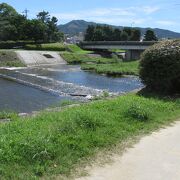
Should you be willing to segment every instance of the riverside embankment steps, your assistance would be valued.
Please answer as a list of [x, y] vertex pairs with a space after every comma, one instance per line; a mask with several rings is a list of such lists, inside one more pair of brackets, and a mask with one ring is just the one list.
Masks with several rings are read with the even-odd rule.
[[15, 51], [20, 60], [26, 65], [29, 66], [36, 66], [43, 65], [48, 64], [46, 65], [53, 64], [66, 64], [66, 63], [61, 57], [58, 52], [46, 51], [36, 51], [19, 50]]

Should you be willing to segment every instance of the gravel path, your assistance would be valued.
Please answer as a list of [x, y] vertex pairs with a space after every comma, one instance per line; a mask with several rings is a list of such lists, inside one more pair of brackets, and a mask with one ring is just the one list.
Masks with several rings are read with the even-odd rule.
[[178, 122], [172, 126], [155, 133], [149, 136], [142, 138], [139, 143], [132, 148], [128, 149], [121, 157], [117, 155], [113, 157], [113, 163], [106, 165], [103, 167], [95, 167], [91, 168], [89, 172], [90, 176], [88, 177], [83, 177], [76, 180], [180, 180], [180, 122]]
[[23, 63], [24, 63], [28, 66], [35, 66], [49, 64], [66, 64], [66, 63], [61, 57], [58, 52], [46, 51], [35, 51], [19, 50], [14, 52], [18, 53], [17, 54], [17, 55]]

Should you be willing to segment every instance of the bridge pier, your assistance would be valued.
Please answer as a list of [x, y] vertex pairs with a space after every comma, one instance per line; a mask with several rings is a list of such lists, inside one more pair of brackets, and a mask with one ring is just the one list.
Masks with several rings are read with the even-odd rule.
[[125, 54], [125, 59], [128, 60], [135, 60], [140, 59], [140, 57], [144, 50], [127, 50]]

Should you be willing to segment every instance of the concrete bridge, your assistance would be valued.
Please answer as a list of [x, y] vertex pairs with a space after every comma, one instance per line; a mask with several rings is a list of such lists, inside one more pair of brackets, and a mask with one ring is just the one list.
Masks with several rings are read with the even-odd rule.
[[143, 42], [135, 41], [92, 41], [90, 42], [84, 41], [80, 43], [82, 49], [89, 50], [104, 50], [119, 49], [126, 50], [125, 57], [128, 60], [135, 59], [139, 59], [142, 52], [150, 46], [158, 42], [156, 41], [147, 41]]

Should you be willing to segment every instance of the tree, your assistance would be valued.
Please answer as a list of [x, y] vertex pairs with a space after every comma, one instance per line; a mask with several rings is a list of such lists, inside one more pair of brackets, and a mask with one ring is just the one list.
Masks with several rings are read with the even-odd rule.
[[0, 6], [0, 18], [9, 18], [10, 17], [18, 14], [16, 10], [11, 6], [5, 3], [1, 3]]
[[13, 41], [20, 40], [30, 40], [46, 42], [58, 41], [63, 39], [63, 35], [58, 29], [57, 24], [58, 20], [55, 16], [51, 18], [50, 13], [45, 11], [39, 12], [36, 19], [29, 20], [24, 16], [21, 15], [17, 13], [15, 9], [9, 5], [5, 3], [1, 3], [0, 6], [0, 40], [6, 41], [7, 40], [15, 40]]
[[94, 42], [95, 41], [104, 41], [105, 38], [103, 30], [101, 26], [96, 26], [93, 37]]
[[10, 23], [14, 18], [14, 17], [18, 15], [18, 14], [15, 9], [11, 6], [5, 3], [1, 3], [0, 6], [0, 40], [8, 40], [10, 38], [12, 40], [16, 39], [17, 37], [17, 30], [15, 26], [13, 25], [15, 24]]
[[132, 29], [130, 40], [133, 41], [140, 41], [141, 35], [141, 31], [138, 29]]
[[95, 26], [93, 25], [89, 25], [86, 31], [85, 36], [85, 41], [93, 41], [93, 37], [95, 32]]
[[121, 33], [121, 40], [124, 41], [128, 41], [128, 36], [127, 32], [123, 31]]
[[112, 41], [113, 37], [113, 29], [109, 26], [104, 26], [102, 27], [104, 34], [104, 40], [107, 41]]
[[121, 41], [121, 30], [117, 28], [115, 30], [114, 28], [113, 36], [112, 40], [115, 41]]
[[127, 33], [128, 37], [131, 37], [132, 33], [132, 28], [128, 27], [126, 27], [122, 30]]
[[37, 18], [43, 22], [43, 23], [47, 23], [50, 19], [50, 17], [49, 12], [43, 11], [38, 13]]
[[144, 36], [143, 42], [144, 41], [157, 41], [158, 39], [153, 30], [149, 29], [150, 30], [147, 30]]

